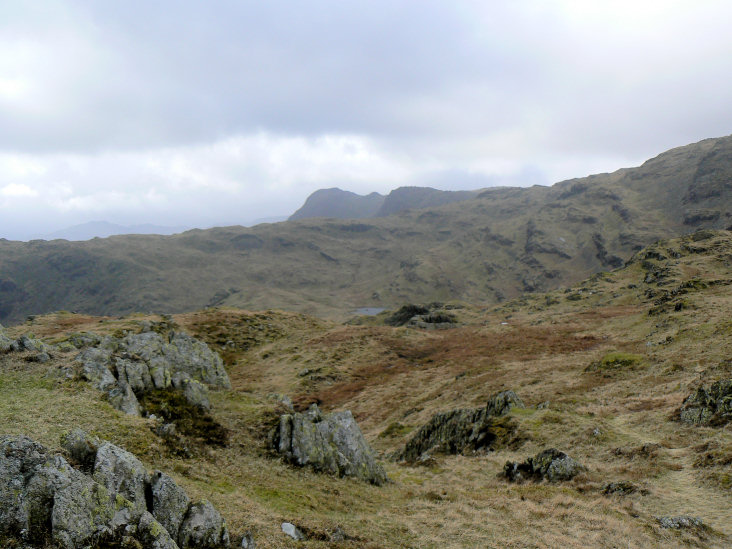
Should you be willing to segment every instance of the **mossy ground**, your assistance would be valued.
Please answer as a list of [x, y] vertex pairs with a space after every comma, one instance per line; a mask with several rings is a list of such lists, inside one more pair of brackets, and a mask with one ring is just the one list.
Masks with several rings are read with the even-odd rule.
[[[732, 235], [723, 232], [702, 240], [688, 238], [660, 243], [646, 252], [659, 253], [668, 260], [637, 258], [624, 269], [593, 278], [569, 290], [582, 298], [568, 301], [563, 291], [525, 297], [488, 309], [470, 307], [456, 311], [461, 327], [438, 332], [375, 325], [340, 325], [289, 313], [267, 312], [262, 336], [244, 347], [236, 344], [242, 326], [251, 327], [262, 318], [244, 310], [214, 309], [174, 317], [182, 328], [207, 340], [216, 350], [236, 342], [226, 362], [234, 389], [211, 392], [212, 416], [230, 433], [227, 446], [209, 446], [189, 459], [173, 455], [151, 431], [152, 420], [121, 415], [85, 383], [56, 377], [58, 367], [71, 361], [73, 354], [58, 353], [49, 364], [27, 363], [23, 354], [0, 357], [0, 422], [4, 432], [23, 433], [55, 448], [62, 433], [76, 425], [137, 453], [149, 468], [167, 471], [195, 498], [205, 498], [221, 509], [234, 535], [250, 529], [261, 547], [298, 547], [278, 530], [282, 521], [294, 522], [314, 535], [306, 547], [727, 547], [732, 533], [730, 480], [732, 437], [731, 427], [690, 427], [671, 420], [674, 412], [697, 385], [730, 376], [732, 286], [708, 281], [731, 279]], [[367, 439], [382, 457], [402, 447], [411, 434], [438, 411], [483, 406], [489, 394], [513, 388], [529, 408], [512, 410], [510, 418], [528, 438], [520, 449], [505, 448], [475, 456], [438, 456], [425, 467], [383, 462], [392, 483], [379, 487], [291, 467], [270, 456], [264, 436], [279, 406], [272, 393], [291, 395], [299, 408], [317, 400], [324, 410], [351, 409]], [[509, 484], [499, 477], [505, 461], [522, 461], [550, 445], [569, 454], [588, 469], [570, 482]], [[650, 315], [657, 290], [677, 287], [696, 280], [684, 297], [693, 307]], [[65, 318], [69, 331], [131, 329], [147, 317], [117, 319]], [[661, 530], [654, 517], [683, 514], [701, 517], [712, 532]], [[52, 315], [9, 329], [14, 335], [28, 330], [47, 338], [60, 337], [59, 318]], [[630, 482], [640, 489], [628, 495], [604, 495], [607, 482]], [[644, 282], [648, 270], [640, 262], [649, 260], [670, 273], [661, 281]], [[332, 544], [325, 539], [338, 525], [357, 540]], [[614, 364], [611, 375], [587, 367], [604, 361]], [[615, 364], [617, 357], [632, 358], [632, 365]]]

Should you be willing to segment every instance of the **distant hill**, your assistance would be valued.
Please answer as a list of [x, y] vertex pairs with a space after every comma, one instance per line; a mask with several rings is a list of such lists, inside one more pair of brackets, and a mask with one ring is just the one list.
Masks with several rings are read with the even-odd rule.
[[62, 309], [101, 314], [119, 314], [135, 311], [179, 312], [223, 304], [254, 309], [279, 308], [344, 319], [356, 307], [391, 307], [407, 302], [459, 300], [486, 304], [532, 292], [566, 286], [599, 271], [618, 268], [638, 249], [658, 240], [709, 228], [724, 229], [732, 226], [732, 137], [723, 137], [673, 149], [637, 167], [558, 183], [551, 187], [489, 188], [471, 199], [435, 207], [402, 211], [397, 215], [356, 220], [308, 219], [256, 226], [194, 230], [173, 236], [131, 235], [79, 242], [52, 241], [12, 242], [0, 239], [0, 322], [19, 320], [26, 315]]
[[426, 187], [401, 187], [390, 192], [386, 197], [382, 205], [375, 216], [380, 217], [392, 215], [405, 210], [437, 207], [455, 202], [468, 200], [477, 196], [482, 191], [444, 191]]
[[354, 219], [374, 217], [384, 203], [385, 197], [375, 192], [364, 196], [348, 191], [344, 191], [338, 188], [330, 188], [316, 191], [309, 196], [303, 206], [288, 219], [293, 220], [321, 217], [345, 219]]
[[455, 202], [471, 199], [478, 195], [482, 191], [444, 191], [427, 187], [420, 187], [412, 186], [395, 189], [385, 196], [375, 192], [368, 195], [361, 195], [336, 188], [324, 189], [316, 191], [308, 197], [304, 205], [288, 219], [292, 220], [315, 218], [359, 219], [389, 216], [405, 210], [436, 207]]
[[63, 239], [73, 241], [79, 241], [88, 240], [97, 237], [104, 238], [115, 235], [130, 234], [153, 234], [168, 235], [182, 232], [188, 229], [188, 227], [179, 227], [159, 226], [150, 224], [146, 224], [131, 226], [124, 226], [111, 223], [104, 221], [93, 221], [65, 228], [41, 237], [45, 240]]

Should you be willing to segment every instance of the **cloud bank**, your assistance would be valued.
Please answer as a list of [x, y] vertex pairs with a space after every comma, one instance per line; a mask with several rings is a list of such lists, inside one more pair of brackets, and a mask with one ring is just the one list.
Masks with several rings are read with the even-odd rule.
[[96, 218], [114, 222], [204, 226], [290, 213], [315, 189], [336, 185], [357, 192], [386, 191], [400, 185], [425, 184], [446, 188], [470, 188], [492, 184], [549, 184], [558, 180], [632, 165], [673, 146], [731, 133], [732, 113], [727, 105], [732, 92], [732, 37], [727, 31], [732, 5], [724, 1], [558, 2], [319, 1], [300, 3], [278, 1], [164, 2], [7, 1], [0, 10], [0, 237], [21, 238]]

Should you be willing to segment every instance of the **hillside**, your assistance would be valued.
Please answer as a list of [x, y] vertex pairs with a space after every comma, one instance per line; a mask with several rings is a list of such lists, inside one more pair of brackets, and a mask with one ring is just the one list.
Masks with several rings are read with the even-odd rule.
[[[661, 241], [634, 254], [624, 269], [598, 274], [565, 290], [529, 295], [492, 307], [451, 307], [443, 311], [456, 317], [451, 329], [432, 330], [384, 325], [391, 312], [361, 320], [362, 325], [342, 325], [297, 313], [214, 308], [165, 318], [144, 315], [102, 318], [62, 313], [36, 317], [6, 331], [12, 337], [33, 333], [53, 345], [49, 362], [38, 362], [33, 351], [0, 354], [0, 423], [6, 433], [27, 435], [54, 449], [62, 433], [76, 426], [136, 453], [148, 470], [164, 470], [193, 497], [209, 499], [223, 513], [235, 543], [249, 530], [259, 547], [517, 547], [729, 548], [732, 510], [732, 431], [729, 423], [689, 424], [679, 421], [679, 408], [690, 394], [731, 377], [732, 231], [701, 231], [682, 238]], [[221, 353], [233, 388], [211, 392], [212, 418], [229, 433], [227, 444], [195, 446], [187, 457], [157, 434], [155, 419], [118, 413], [92, 385], [66, 374], [76, 353], [67, 343], [82, 339], [72, 333], [124, 334], [152, 328], [172, 326], [202, 339]], [[282, 411], [282, 394], [291, 397], [299, 411], [316, 401], [324, 411], [351, 410], [368, 441], [376, 450], [391, 482], [382, 487], [286, 465], [269, 450], [268, 433]], [[510, 388], [523, 402], [504, 415], [505, 432], [490, 449], [453, 455], [436, 451], [413, 463], [390, 459], [437, 413], [483, 406], [491, 395]], [[509, 482], [503, 473], [506, 462], [518, 462], [550, 446], [567, 453], [585, 468], [570, 480]], [[279, 529], [285, 520], [307, 532], [308, 542], [294, 542]]]
[[50, 241], [12, 242], [0, 239], [0, 321], [20, 321], [27, 315], [64, 309], [106, 315], [145, 311], [177, 313], [219, 304], [256, 309], [274, 307], [344, 320], [355, 307], [393, 307], [413, 301], [460, 301], [468, 303], [494, 303], [526, 293], [570, 285], [596, 272], [617, 268], [636, 251], [654, 241], [706, 228], [727, 228], [732, 222], [732, 137], [724, 137], [673, 149], [637, 167], [563, 182], [550, 187], [487, 189], [471, 200], [365, 220], [309, 219], [247, 228], [232, 227], [190, 231], [174, 236], [118, 236], [86, 242]]

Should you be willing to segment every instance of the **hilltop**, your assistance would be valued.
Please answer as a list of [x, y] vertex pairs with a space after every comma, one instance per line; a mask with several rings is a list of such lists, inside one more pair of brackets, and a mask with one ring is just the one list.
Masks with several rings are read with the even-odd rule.
[[473, 198], [482, 191], [444, 191], [426, 187], [412, 187], [401, 187], [392, 191], [386, 196], [374, 192], [364, 196], [336, 188], [318, 190], [311, 194], [306, 200], [305, 204], [292, 215], [288, 220], [296, 220], [312, 218], [319, 218], [358, 219], [389, 216], [410, 209], [421, 209], [440, 206]]
[[34, 241], [23, 243], [0, 240], [0, 321], [20, 321], [27, 315], [64, 309], [106, 315], [143, 311], [178, 313], [218, 304], [256, 309], [274, 307], [343, 320], [355, 307], [395, 307], [413, 301], [448, 301], [491, 304], [534, 292], [570, 285], [596, 272], [618, 268], [636, 251], [657, 240], [704, 229], [723, 229], [732, 224], [732, 137], [707, 140], [668, 151], [634, 168], [562, 182], [550, 187], [488, 189], [469, 200], [361, 220], [308, 219], [247, 228], [231, 227], [192, 231], [172, 236], [118, 236], [86, 242]]
[[[291, 521], [309, 535], [305, 547], [728, 547], [730, 537], [732, 440], [730, 423], [683, 422], [678, 412], [687, 398], [732, 377], [729, 309], [732, 304], [732, 232], [704, 230], [639, 249], [620, 270], [599, 273], [564, 290], [527, 295], [490, 307], [451, 304], [431, 305], [433, 319], [448, 320], [442, 329], [429, 330], [412, 323], [394, 327], [395, 310], [344, 325], [298, 313], [271, 310], [255, 312], [222, 306], [168, 317], [141, 314], [118, 318], [57, 313], [35, 317], [6, 331], [10, 338], [33, 335], [49, 345], [49, 361], [39, 362], [35, 352], [21, 350], [0, 356], [0, 421], [11, 434], [25, 434], [54, 449], [65, 431], [77, 426], [137, 454], [147, 469], [165, 471], [193, 498], [207, 498], [221, 511], [235, 541], [250, 530], [259, 547], [303, 547], [283, 534], [279, 524]], [[232, 387], [210, 392], [212, 420], [229, 434], [226, 444], [195, 444], [187, 457], [155, 430], [157, 419], [121, 414], [87, 382], [66, 375], [76, 353], [68, 343], [94, 339], [88, 333], [117, 336], [172, 327], [201, 339], [221, 354]], [[270, 452], [269, 434], [288, 397], [300, 411], [316, 401], [324, 412], [350, 410], [392, 482], [380, 486], [292, 467]], [[393, 459], [435, 414], [483, 407], [492, 394], [512, 389], [521, 401], [504, 415], [490, 449], [452, 454], [435, 451], [412, 463]], [[567, 454], [584, 468], [570, 480], [510, 482], [503, 474], [507, 462], [519, 462], [551, 446]]]

